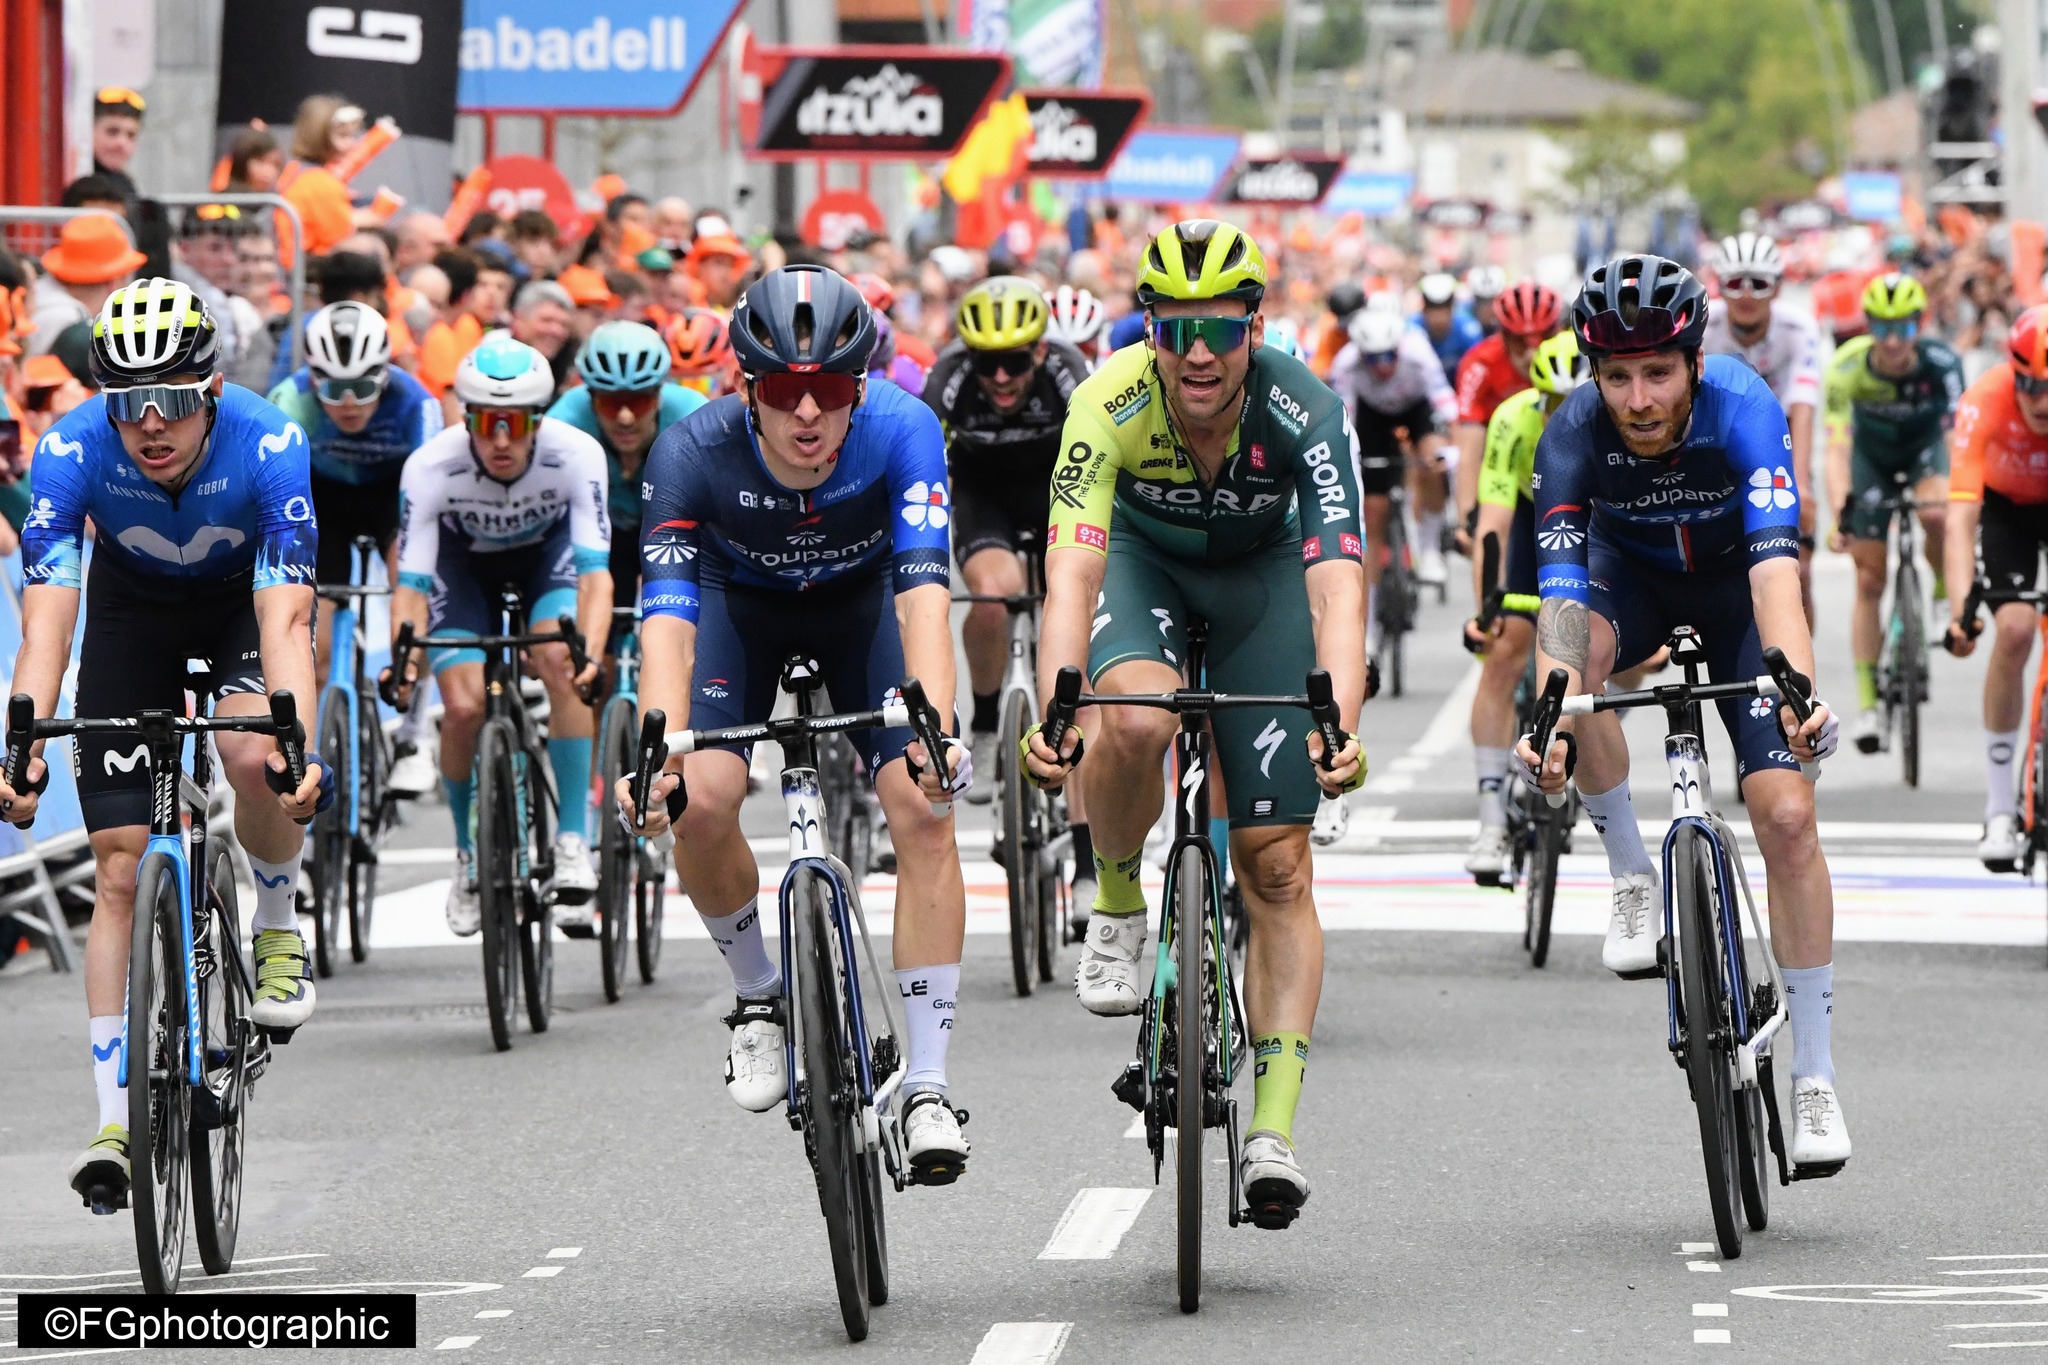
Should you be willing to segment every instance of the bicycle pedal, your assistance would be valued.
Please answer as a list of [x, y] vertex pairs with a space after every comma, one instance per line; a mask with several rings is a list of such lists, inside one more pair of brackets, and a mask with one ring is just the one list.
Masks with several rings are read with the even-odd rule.
[[[1476, 885], [1483, 888], [1498, 889], [1503, 888], [1503, 879], [1501, 873], [1472, 873], [1473, 879]], [[1513, 889], [1510, 882], [1507, 889]]]
[[1791, 1180], [1796, 1181], [1814, 1179], [1823, 1179], [1833, 1177], [1846, 1167], [1847, 1160], [1837, 1162], [1797, 1164], [1792, 1169]]
[[208, 1087], [203, 1085], [193, 1088], [190, 1100], [190, 1118], [193, 1129], [204, 1131], [213, 1131], [223, 1126], [223, 1112], [217, 1095]]
[[1112, 1090], [1115, 1097], [1141, 1113], [1146, 1109], [1146, 1089], [1142, 1065], [1133, 1061], [1123, 1070], [1112, 1084]]
[[964, 1158], [956, 1160], [950, 1157], [932, 1159], [912, 1159], [909, 1180], [911, 1184], [937, 1187], [949, 1185], [955, 1182], [963, 1172], [966, 1163]]
[[256, 1025], [257, 1030], [264, 1038], [273, 1043], [281, 1045], [289, 1044], [297, 1027], [284, 1028]]
[[1984, 860], [1983, 864], [1987, 871], [1997, 874], [2012, 873], [2019, 870], [2017, 863], [2012, 860], [1997, 859], [1995, 860]]
[[596, 935], [595, 925], [566, 925], [558, 922], [555, 926], [569, 939], [582, 941], [594, 939]]
[[[1297, 1192], [1283, 1182], [1258, 1181], [1246, 1194], [1247, 1207], [1244, 1216], [1255, 1226], [1265, 1230], [1286, 1230], [1298, 1217], [1301, 1210]], [[1259, 1188], [1277, 1183], [1282, 1187], [1278, 1190]]]
[[1631, 972], [1617, 972], [1616, 975], [1623, 980], [1642, 980], [1666, 978], [1669, 973], [1669, 967], [1673, 957], [1673, 942], [1671, 936], [1667, 934], [1659, 939], [1657, 947], [1657, 963], [1655, 967]]
[[130, 1207], [126, 1191], [111, 1196], [104, 1190], [96, 1188], [83, 1198], [84, 1206], [97, 1216], [109, 1216], [125, 1211]]

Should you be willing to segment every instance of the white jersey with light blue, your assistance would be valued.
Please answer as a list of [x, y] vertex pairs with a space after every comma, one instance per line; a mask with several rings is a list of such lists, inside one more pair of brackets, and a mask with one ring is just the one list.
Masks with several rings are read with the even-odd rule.
[[301, 427], [255, 392], [228, 383], [216, 403], [206, 447], [186, 485], [173, 494], [146, 478], [130, 459], [99, 395], [69, 412], [37, 444], [31, 472], [31, 506], [21, 533], [25, 583], [79, 589], [86, 518], [93, 522], [97, 553], [138, 577], [211, 585], [253, 572], [253, 589], [314, 582], [317, 533], [311, 508], [308, 441]]
[[399, 574], [400, 584], [431, 594], [444, 539], [474, 554], [493, 554], [539, 546], [566, 527], [577, 576], [608, 570], [610, 530], [606, 501], [607, 464], [598, 441], [564, 422], [543, 417], [538, 426], [532, 458], [524, 474], [507, 484], [490, 477], [473, 454], [467, 427], [445, 428], [407, 459], [400, 483], [401, 517]]

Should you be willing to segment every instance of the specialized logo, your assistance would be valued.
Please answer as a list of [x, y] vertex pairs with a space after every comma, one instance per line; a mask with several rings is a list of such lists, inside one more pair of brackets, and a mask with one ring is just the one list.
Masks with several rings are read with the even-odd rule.
[[[1553, 526], [1547, 525], [1538, 532], [1539, 545], [1545, 549], [1554, 551], [1574, 548], [1584, 543], [1586, 538], [1584, 530], [1566, 521]], [[1546, 519], [1567, 516], [1584, 510], [1580, 505], [1566, 504], [1554, 508]]]
[[1170, 638], [1172, 626], [1171, 612], [1167, 609], [1154, 608], [1150, 610], [1156, 619], [1162, 638]]
[[1750, 503], [1758, 508], [1783, 510], [1792, 508], [1797, 502], [1796, 484], [1788, 470], [1782, 465], [1770, 471], [1759, 469], [1752, 472], [1748, 481], [1750, 489], [1748, 496]]
[[1278, 726], [1277, 719], [1269, 719], [1267, 725], [1253, 742], [1254, 747], [1260, 750], [1264, 755], [1260, 765], [1262, 776], [1270, 778], [1270, 763], [1286, 738], [1286, 731]]
[[928, 82], [889, 63], [871, 77], [853, 77], [836, 94], [822, 89], [813, 92], [797, 110], [797, 132], [803, 136], [896, 137], [937, 137], [943, 129], [944, 102]]
[[235, 528], [204, 526], [195, 531], [191, 539], [182, 545], [173, 542], [153, 527], [135, 526], [124, 530], [115, 538], [117, 543], [134, 552], [174, 564], [185, 564], [205, 559], [217, 545], [225, 544], [231, 550], [243, 544], [247, 538], [245, 533]]
[[942, 484], [919, 481], [909, 486], [904, 492], [905, 506], [900, 510], [904, 520], [912, 527], [942, 529], [949, 523], [946, 487]]
[[124, 756], [110, 750], [103, 754], [103, 768], [106, 775], [111, 776], [116, 772], [132, 773], [147, 762], [148, 754], [147, 745], [139, 745], [134, 751]]
[[421, 18], [414, 14], [365, 9], [360, 14], [348, 8], [316, 5], [307, 15], [306, 47], [312, 54], [325, 57], [413, 65], [420, 61], [423, 48], [423, 26]]

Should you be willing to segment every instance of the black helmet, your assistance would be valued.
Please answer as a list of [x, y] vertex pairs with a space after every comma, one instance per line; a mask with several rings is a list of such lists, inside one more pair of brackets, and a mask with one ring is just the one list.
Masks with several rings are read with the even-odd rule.
[[1706, 291], [1693, 274], [1675, 262], [1657, 255], [1627, 255], [1593, 268], [1571, 310], [1571, 328], [1583, 353], [1591, 357], [1647, 352], [1672, 348], [1696, 350], [1701, 346], [1709, 315]]
[[1349, 281], [1343, 281], [1330, 288], [1326, 301], [1329, 310], [1342, 321], [1348, 321], [1351, 315], [1364, 308], [1368, 302], [1362, 285]]
[[866, 374], [877, 337], [871, 310], [856, 286], [827, 266], [787, 265], [762, 277], [746, 290], [733, 312], [728, 331], [741, 370], [749, 375], [780, 372], [814, 372]]

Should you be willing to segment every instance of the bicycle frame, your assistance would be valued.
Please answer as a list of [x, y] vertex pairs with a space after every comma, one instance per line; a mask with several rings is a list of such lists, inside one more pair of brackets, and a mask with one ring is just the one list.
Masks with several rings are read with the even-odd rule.
[[[373, 586], [369, 581], [377, 546], [371, 537], [357, 537], [354, 543], [355, 571], [350, 585], [318, 588], [319, 594], [336, 603], [331, 627], [330, 668], [326, 688], [339, 688], [345, 700], [348, 729], [353, 736], [361, 734], [361, 708], [369, 691], [366, 661], [367, 646], [364, 614], [357, 604], [370, 596], [388, 596], [390, 588]], [[362, 798], [362, 756], [358, 753], [348, 772], [341, 775], [346, 785], [338, 795], [344, 800], [344, 821], [352, 838], [361, 838], [366, 824]], [[316, 716], [316, 736], [327, 718], [324, 712]]]

